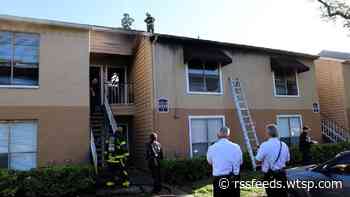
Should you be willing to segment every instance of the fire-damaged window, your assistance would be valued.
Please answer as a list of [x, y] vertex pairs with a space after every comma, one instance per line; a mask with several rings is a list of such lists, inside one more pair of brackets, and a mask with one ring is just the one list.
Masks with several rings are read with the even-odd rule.
[[187, 66], [188, 66], [188, 70], [187, 74], [188, 80], [188, 93], [222, 93], [220, 65], [213, 63], [202, 63], [199, 61], [190, 61]]
[[283, 71], [275, 71], [273, 72], [274, 78], [274, 84], [275, 96], [299, 96], [298, 82], [297, 79], [297, 73], [293, 71], [285, 71], [281, 70]]
[[29, 170], [36, 167], [37, 163], [37, 121], [0, 121], [0, 168], [3, 168], [17, 170]]
[[217, 132], [224, 124], [224, 116], [190, 116], [189, 119], [189, 123], [191, 143], [191, 156], [205, 156], [207, 152], [209, 146], [217, 140], [217, 135], [216, 137]]
[[0, 31], [0, 85], [17, 86], [38, 86], [39, 84], [38, 78], [39, 72], [39, 35], [31, 33], [22, 33], [8, 32]]

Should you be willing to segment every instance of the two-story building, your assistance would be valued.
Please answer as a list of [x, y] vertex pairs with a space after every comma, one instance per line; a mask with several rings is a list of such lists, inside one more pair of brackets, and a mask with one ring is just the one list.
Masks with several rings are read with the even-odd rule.
[[[260, 139], [265, 139], [264, 126], [269, 123], [278, 123], [281, 138], [292, 144], [296, 143], [303, 124], [312, 127], [312, 138], [321, 139], [319, 110], [314, 107], [318, 105], [318, 95], [316, 89], [315, 69], [313, 61], [317, 56], [280, 50], [159, 34], [150, 34], [146, 32], [46, 20], [8, 16], [0, 16], [0, 167], [16, 169], [25, 169], [52, 164], [88, 162], [90, 137], [93, 136], [97, 147], [98, 159], [102, 162], [105, 137], [109, 130], [122, 130], [122, 134], [128, 145], [132, 160], [142, 161], [144, 157], [145, 145], [151, 132], [157, 131], [167, 157], [190, 157], [205, 154], [208, 146], [215, 141], [216, 131], [225, 124], [231, 128], [233, 141], [243, 144], [241, 128], [227, 78], [239, 78], [243, 85], [250, 111]], [[92, 93], [98, 108], [90, 104]]]

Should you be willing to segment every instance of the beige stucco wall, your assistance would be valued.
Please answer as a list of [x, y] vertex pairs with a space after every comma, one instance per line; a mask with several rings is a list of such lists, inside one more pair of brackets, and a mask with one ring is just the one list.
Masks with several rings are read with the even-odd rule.
[[37, 158], [39, 166], [44, 166], [50, 164], [59, 164], [66, 163], [67, 161], [75, 163], [84, 163], [88, 162], [89, 150], [89, 32], [86, 30], [73, 29], [28, 23], [0, 21], [0, 31], [32, 32], [40, 34], [39, 75], [39, 88], [35, 89], [24, 89], [0, 88], [0, 120], [38, 120], [38, 137]]
[[312, 60], [300, 60], [310, 67], [310, 71], [299, 74], [298, 79], [300, 93], [300, 97], [274, 97], [273, 80], [270, 64], [270, 57], [266, 54], [245, 53], [237, 52], [229, 52], [233, 59], [232, 63], [222, 68], [223, 87], [224, 91], [223, 95], [195, 95], [187, 94], [186, 68], [184, 64], [182, 47], [173, 45], [155, 44], [154, 59], [154, 81], [155, 99], [161, 96], [169, 98], [170, 108], [169, 113], [158, 113], [155, 107], [155, 127], [159, 132], [159, 137], [165, 151], [167, 157], [185, 157], [190, 155], [189, 123], [188, 117], [191, 115], [199, 115], [203, 116], [208, 115], [224, 115], [226, 123], [231, 129], [231, 139], [245, 147], [239, 121], [231, 95], [228, 78], [239, 78], [243, 81], [248, 102], [258, 135], [261, 141], [265, 140], [266, 136], [264, 130], [265, 125], [271, 123], [275, 123], [277, 119], [277, 115], [295, 115], [297, 114], [302, 116], [302, 122], [312, 128], [311, 136], [315, 139], [321, 141], [320, 124], [320, 113], [312, 113], [312, 103], [319, 101], [316, 85], [315, 67]]
[[0, 96], [1, 100], [0, 105], [9, 106], [19, 106], [24, 105], [29, 106], [33, 105], [38, 106], [88, 106], [89, 102], [89, 34], [87, 30], [69, 29], [24, 23], [17, 23], [0, 21], [0, 30], [39, 33], [40, 35], [39, 73], [39, 89], [16, 89], [0, 88]]
[[298, 82], [301, 97], [295, 97], [289, 98], [283, 97], [275, 97], [273, 93], [273, 82], [269, 56], [265, 55], [250, 53], [231, 53], [233, 60], [231, 64], [222, 67], [222, 72], [224, 95], [192, 95], [186, 93], [186, 71], [183, 59], [182, 47], [180, 47], [157, 44], [155, 54], [156, 54], [154, 66], [155, 66], [155, 89], [157, 97], [162, 96], [168, 97], [170, 102], [171, 107], [178, 108], [221, 109], [234, 108], [231, 98], [231, 93], [228, 81], [228, 77], [235, 78], [239, 78], [243, 81], [248, 102], [250, 108], [259, 109], [312, 109], [312, 103], [318, 101], [318, 95], [316, 89], [315, 69], [312, 60], [303, 62], [310, 67], [310, 71], [298, 74]]

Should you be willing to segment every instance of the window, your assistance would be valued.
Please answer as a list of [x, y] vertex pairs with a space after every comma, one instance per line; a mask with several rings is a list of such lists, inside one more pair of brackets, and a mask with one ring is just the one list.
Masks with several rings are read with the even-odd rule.
[[290, 145], [293, 144], [298, 144], [299, 142], [299, 137], [301, 133], [302, 123], [302, 117], [299, 115], [280, 115], [278, 116], [277, 117], [277, 124], [279, 133], [279, 137], [288, 144]]
[[280, 71], [275, 71], [273, 72], [274, 84], [274, 90], [275, 96], [299, 96], [299, 91], [298, 87], [297, 74], [296, 72]]
[[221, 74], [220, 66], [216, 64], [204, 64], [198, 61], [190, 61], [187, 66], [188, 83], [187, 92], [192, 93], [210, 93], [215, 94], [222, 93]]
[[0, 85], [15, 86], [38, 86], [39, 82], [38, 83], [39, 53], [39, 34], [24, 33], [20, 33], [6, 32], [0, 31]]
[[190, 116], [189, 119], [190, 134], [191, 144], [191, 156], [202, 156], [206, 155], [209, 146], [217, 140], [217, 133], [220, 128], [224, 125], [224, 116]]
[[13, 121], [9, 122], [0, 122], [0, 168], [4, 168], [16, 170], [29, 170], [36, 167], [37, 143], [37, 125], [36, 121]]

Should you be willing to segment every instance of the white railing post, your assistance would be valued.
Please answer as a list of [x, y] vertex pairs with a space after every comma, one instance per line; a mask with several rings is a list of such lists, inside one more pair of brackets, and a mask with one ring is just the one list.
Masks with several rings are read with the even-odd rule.
[[93, 162], [96, 175], [98, 172], [98, 160], [96, 147], [93, 134], [92, 130], [90, 130], [90, 147], [92, 155]]

